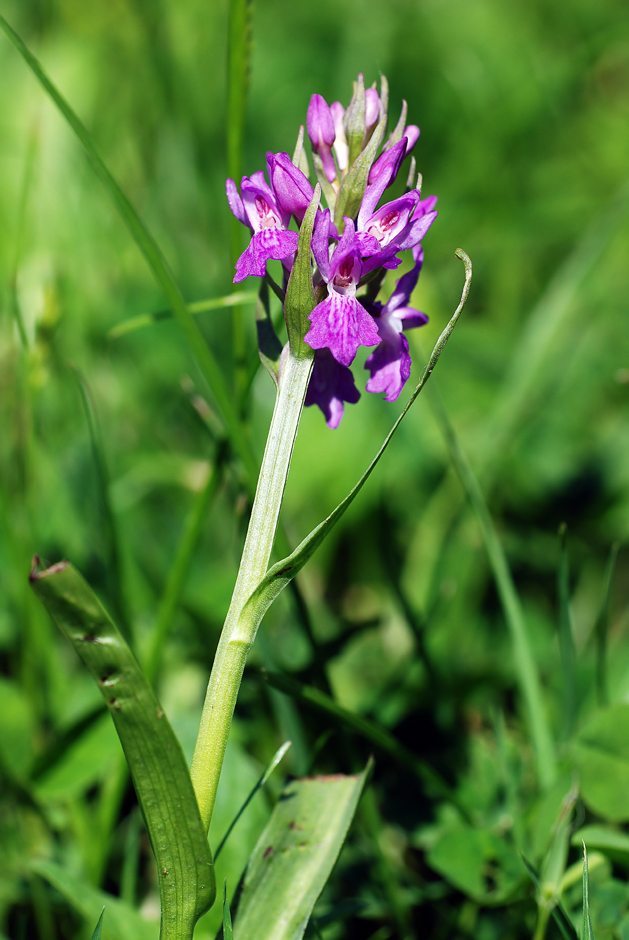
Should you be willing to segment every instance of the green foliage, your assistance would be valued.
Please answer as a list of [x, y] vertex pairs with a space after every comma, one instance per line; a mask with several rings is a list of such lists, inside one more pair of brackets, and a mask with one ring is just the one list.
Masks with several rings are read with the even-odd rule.
[[64, 562], [41, 572], [34, 570], [31, 575], [33, 587], [59, 628], [70, 641], [98, 684], [114, 722], [132, 775], [155, 855], [160, 887], [161, 911], [161, 938], [177, 940], [191, 935], [196, 921], [213, 903], [216, 891], [213, 863], [189, 774], [178, 740], [131, 651], [91, 590], [72, 566]]
[[[413, 360], [412, 384], [456, 303], [461, 273], [451, 254], [460, 243], [474, 259], [475, 278], [469, 304], [439, 367], [439, 389], [462, 453], [476, 478], [517, 593], [557, 767], [554, 783], [542, 794], [521, 669], [483, 539], [430, 401], [416, 401], [370, 479], [316, 554], [266, 614], [242, 687], [209, 837], [217, 845], [283, 739], [296, 742], [282, 763], [292, 775], [352, 773], [375, 751], [374, 814], [361, 809], [314, 915], [323, 940], [408, 937], [530, 940], [538, 922], [538, 889], [522, 869], [522, 855], [542, 874], [564, 798], [577, 779], [581, 788], [558, 866], [559, 902], [549, 915], [545, 938], [574, 937], [583, 927], [582, 837], [588, 847], [590, 916], [595, 940], [627, 940], [629, 928], [626, 768], [622, 729], [629, 671], [626, 592], [629, 503], [627, 268], [629, 25], [622, 0], [413, 3], [277, 3], [256, 7], [252, 36], [236, 36], [251, 78], [236, 118], [244, 138], [242, 173], [263, 169], [266, 150], [291, 152], [313, 91], [347, 104], [358, 70], [369, 87], [382, 71], [390, 81], [391, 128], [407, 98], [409, 122], [422, 126], [415, 152], [425, 194], [437, 193], [440, 215], [425, 241], [426, 260], [412, 304], [430, 315], [428, 326], [408, 334]], [[246, 246], [246, 231], [230, 219], [224, 193], [227, 159], [229, 15], [228, 6], [200, 0], [77, 4], [76, 0], [7, 0], [2, 10], [73, 109], [112, 176], [149, 230], [218, 366], [246, 446], [224, 445], [229, 421], [208, 386], [163, 289], [67, 125], [8, 41], [0, 43], [3, 72], [0, 267], [0, 934], [14, 939], [85, 940], [106, 903], [102, 937], [157, 935], [157, 875], [118, 742], [93, 681], [25, 584], [33, 550], [51, 561], [69, 557], [112, 612], [118, 590], [144, 667], [160, 632], [155, 688], [189, 761], [209, 669], [236, 572], [243, 529], [273, 405], [274, 385], [258, 366], [254, 308], [257, 284], [230, 295], [233, 254]], [[349, 492], [402, 409], [365, 393], [361, 355], [352, 369], [363, 398], [331, 433], [314, 407], [303, 418], [283, 508], [284, 541], [273, 561], [287, 555]], [[237, 884], [279, 792], [274, 776], [246, 809], [221, 852], [217, 871], [237, 909]], [[568, 604], [574, 647], [574, 725], [567, 735], [557, 589], [560, 523], [567, 522]], [[108, 493], [119, 546], [119, 580], [111, 581], [98, 459], [109, 471]], [[102, 455], [95, 455], [79, 390], [67, 362], [78, 368], [90, 391]], [[261, 667], [321, 697], [286, 696], [259, 679]], [[196, 940], [213, 940], [224, 918], [220, 903], [198, 921]], [[449, 787], [441, 792], [402, 760], [401, 752], [435, 772]], [[282, 344], [287, 338], [275, 295], [267, 308]], [[390, 751], [362, 731], [382, 731]]]
[[362, 774], [351, 776], [321, 776], [292, 781], [282, 793], [268, 823], [260, 837], [247, 867], [235, 927], [235, 940], [301, 940], [315, 903], [338, 856], [370, 769], [369, 765]]

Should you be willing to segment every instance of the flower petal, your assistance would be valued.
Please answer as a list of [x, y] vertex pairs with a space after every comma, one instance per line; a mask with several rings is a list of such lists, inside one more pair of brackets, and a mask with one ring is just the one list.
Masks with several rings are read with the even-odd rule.
[[226, 181], [226, 193], [229, 207], [236, 219], [243, 224], [251, 227], [245, 212], [243, 203], [233, 179], [229, 178]]
[[380, 339], [374, 320], [360, 304], [352, 293], [341, 294], [332, 289], [329, 293], [328, 298], [316, 306], [309, 316], [312, 326], [304, 338], [306, 343], [314, 349], [328, 348], [338, 363], [348, 367], [355, 357], [357, 351], [360, 346], [375, 346]]
[[236, 264], [236, 275], [233, 283], [239, 283], [249, 276], [263, 277], [266, 272], [266, 264], [268, 260], [284, 260], [290, 257], [297, 249], [298, 233], [274, 228], [269, 228], [254, 234], [248, 247], [238, 260]]
[[321, 410], [326, 420], [327, 425], [332, 429], [337, 428], [344, 414], [344, 402], [355, 404], [359, 399], [360, 393], [354, 384], [354, 378], [350, 369], [338, 363], [327, 349], [320, 349], [316, 352], [314, 365], [305, 400], [305, 406], [317, 405]]
[[411, 361], [407, 339], [402, 333], [398, 333], [392, 326], [385, 321], [381, 321], [382, 332], [385, 338], [369, 356], [366, 361], [365, 368], [371, 372], [371, 376], [366, 385], [366, 391], [374, 393], [385, 392], [385, 400], [391, 402], [397, 399], [410, 375]]

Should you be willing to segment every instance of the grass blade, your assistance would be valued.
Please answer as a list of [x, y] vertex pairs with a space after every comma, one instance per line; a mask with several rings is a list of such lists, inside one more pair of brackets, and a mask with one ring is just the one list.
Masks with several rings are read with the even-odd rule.
[[344, 841], [370, 768], [369, 763], [364, 772], [358, 775], [303, 778], [289, 783], [280, 798], [250, 858], [239, 903], [234, 932], [236, 940], [301, 940], [315, 903], [328, 878]]
[[[124, 902], [94, 887], [83, 879], [52, 862], [40, 860], [30, 862], [30, 868], [60, 893], [91, 927], [100, 909], [101, 913], [100, 925], [102, 932], [102, 940], [157, 940], [157, 925], [144, 920], [137, 910]], [[107, 919], [103, 919], [102, 911], [105, 907], [107, 911]]]
[[584, 281], [625, 220], [629, 203], [629, 181], [627, 181], [610, 204], [586, 230], [574, 249], [557, 271], [530, 315], [523, 335], [520, 340], [502, 389], [496, 396], [498, 406], [490, 422], [480, 451], [483, 480], [496, 463], [495, 456], [504, 452], [525, 411], [529, 410], [543, 392], [544, 386], [542, 374], [552, 344], [576, 307], [578, 293]]
[[221, 467], [222, 461], [219, 456], [214, 466], [209, 469], [206, 482], [198, 493], [186, 519], [184, 530], [173, 561], [159, 605], [155, 624], [145, 662], [145, 672], [150, 682], [154, 682], [158, 672], [161, 658], [172, 624], [176, 609], [182, 594], [196, 547], [197, 547], [208, 509], [216, 493], [221, 477]]
[[526, 623], [505, 553], [495, 528], [479, 483], [465, 455], [437, 390], [433, 388], [430, 394], [431, 405], [443, 435], [453, 464], [478, 520], [483, 540], [513, 645], [514, 664], [519, 685], [524, 701], [531, 740], [535, 751], [539, 781], [543, 789], [549, 787], [555, 777], [556, 767], [554, 747], [547, 716], [544, 707], [541, 684], [532, 651]]
[[573, 727], [576, 705], [575, 651], [571, 615], [569, 601], [569, 570], [566, 541], [567, 531], [567, 526], [563, 524], [559, 528], [560, 548], [560, 559], [558, 573], [559, 629], [559, 642], [563, 676], [564, 691], [564, 705], [563, 728], [565, 740], [569, 739]]
[[401, 744], [386, 729], [372, 721], [349, 711], [338, 704], [329, 696], [317, 689], [283, 674], [262, 671], [263, 678], [274, 688], [311, 705], [348, 727], [389, 755], [398, 763], [412, 771], [437, 794], [458, 807], [467, 818], [467, 810], [458, 806], [456, 795], [444, 780], [431, 766]]
[[214, 853], [214, 860], [216, 861], [226, 842], [238, 821], [257, 792], [264, 786], [275, 769], [281, 761], [287, 751], [291, 746], [292, 741], [286, 741], [276, 752], [269, 764], [245, 800], [230, 824], [226, 832]]
[[95, 928], [93, 932], [91, 940], [101, 940], [101, 936], [103, 919], [105, 907], [103, 907], [99, 919]]
[[110, 497], [110, 477], [102, 439], [90, 387], [82, 373], [75, 366], [69, 366], [77, 384], [87, 422], [97, 480], [98, 498], [100, 505], [104, 547], [104, 564], [109, 596], [112, 600], [116, 618], [127, 641], [133, 645], [132, 628], [128, 618], [123, 589], [123, 578], [118, 528]]
[[233, 932], [230, 908], [227, 897], [227, 880], [225, 877], [223, 892], [223, 940], [233, 940]]
[[589, 903], [589, 884], [588, 861], [586, 845], [582, 841], [583, 849], [583, 915], [582, 940], [594, 940]]
[[255, 461], [235, 406], [218, 363], [189, 311], [180, 289], [159, 246], [102, 159], [92, 138], [85, 126], [47, 75], [36, 58], [4, 18], [0, 15], [0, 26], [66, 120], [84, 147], [89, 161], [115, 205], [135, 242], [144, 256], [157, 282], [163, 290], [170, 306], [179, 322], [201, 371], [211, 390], [226, 423], [231, 441], [249, 473], [255, 476], [257, 470]]
[[180, 745], [131, 651], [87, 584], [70, 564], [62, 562], [40, 572], [34, 569], [31, 575], [31, 585], [61, 631], [70, 641], [96, 680], [107, 703], [127, 759], [156, 858], [162, 906], [162, 940], [178, 940], [191, 935], [196, 920], [213, 902], [215, 896], [214, 867], [187, 766]]
[[[552, 908], [551, 914], [564, 940], [580, 940], [577, 932], [573, 925], [571, 920], [562, 903], [559, 900], [555, 907]], [[540, 890], [540, 881], [538, 871], [526, 857], [522, 855], [522, 860], [536, 889]]]
[[[227, 123], [226, 130], [228, 175], [239, 184], [241, 176], [246, 109], [251, 67], [253, 0], [229, 0], [227, 98]], [[233, 312], [233, 337], [237, 398], [241, 400], [246, 388], [247, 372], [247, 360], [246, 337], [241, 306], [237, 305]], [[232, 264], [235, 264], [241, 252], [242, 226], [230, 212], [230, 233]]]
[[607, 640], [609, 629], [611, 588], [620, 544], [615, 543], [611, 549], [606, 569], [604, 582], [603, 597], [599, 614], [595, 625], [596, 659], [596, 680], [598, 703], [602, 707], [608, 704], [607, 676]]
[[[237, 291], [231, 294], [220, 297], [193, 302], [186, 305], [190, 314], [199, 314], [210, 310], [231, 307], [241, 304], [255, 304], [258, 294], [252, 291]], [[112, 328], [107, 335], [111, 340], [164, 320], [173, 319], [173, 310], [162, 310], [154, 313], [145, 313], [123, 321]]]

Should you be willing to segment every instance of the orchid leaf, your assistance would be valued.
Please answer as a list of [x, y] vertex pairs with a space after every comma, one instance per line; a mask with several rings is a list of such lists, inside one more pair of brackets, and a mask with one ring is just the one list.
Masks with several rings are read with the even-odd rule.
[[284, 790], [251, 856], [246, 873], [234, 928], [234, 940], [301, 940], [315, 903], [327, 880], [345, 839], [370, 768], [369, 763], [362, 774], [348, 776], [340, 775], [305, 778], [291, 781]]
[[180, 289], [158, 244], [105, 164], [88, 130], [45, 72], [36, 58], [4, 18], [0, 15], [0, 26], [54, 103], [84, 147], [92, 167], [108, 193], [126, 226], [148, 264], [153, 276], [164, 292], [174, 314], [179, 322], [201, 371], [225, 419], [233, 445], [251, 475], [255, 477], [257, 470], [253, 455], [242, 426], [234, 400], [225, 382], [220, 366], [189, 311]]
[[317, 184], [310, 204], [306, 212], [300, 228], [297, 252], [288, 284], [284, 308], [288, 332], [291, 356], [298, 359], [313, 359], [314, 351], [305, 343], [303, 338], [310, 328], [309, 315], [315, 307], [315, 300], [312, 282], [311, 257], [311, 245], [314, 223], [321, 196], [321, 187]]
[[360, 153], [365, 134], [366, 99], [363, 73], [359, 73], [357, 80], [354, 84], [354, 92], [350, 103], [345, 113], [346, 133], [349, 149], [349, 166], [351, 167]]
[[289, 556], [276, 563], [259, 583], [243, 607], [240, 618], [248, 624], [254, 624], [256, 629], [268, 608], [306, 563], [349, 507], [372, 473], [391, 440], [408, 411], [426, 384], [458, 320], [468, 296], [471, 282], [472, 266], [469, 258], [460, 248], [455, 255], [465, 262], [465, 282], [460, 302], [455, 312], [438, 339], [427, 364], [422, 373], [418, 385], [377, 453], [361, 478], [343, 501], [334, 509], [332, 513], [311, 532]]
[[127, 759], [156, 858], [162, 905], [162, 940], [178, 940], [191, 935], [195, 922], [211, 905], [216, 894], [213, 863], [185, 759], [179, 743], [150, 686], [128, 646], [92, 591], [77, 571], [68, 562], [61, 562], [43, 571], [32, 570], [31, 580], [34, 590], [63, 634], [69, 639], [97, 682], [112, 717]]
[[225, 878], [223, 892], [223, 940], [233, 940], [233, 929], [230, 909], [227, 896], [227, 880]]

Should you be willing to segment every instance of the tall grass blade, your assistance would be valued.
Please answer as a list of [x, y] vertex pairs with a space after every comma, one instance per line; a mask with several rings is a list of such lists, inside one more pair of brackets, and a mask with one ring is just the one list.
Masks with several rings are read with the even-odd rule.
[[108, 193], [148, 264], [157, 282], [163, 290], [170, 306], [179, 322], [190, 346], [192, 352], [225, 420], [231, 441], [249, 473], [255, 476], [257, 470], [255, 461], [231, 395], [224, 380], [220, 367], [188, 309], [180, 289], [159, 246], [102, 159], [91, 136], [79, 118], [44, 71], [39, 62], [4, 18], [0, 14], [0, 26], [66, 120], [84, 147], [89, 161]]
[[589, 884], [588, 861], [587, 851], [585, 842], [582, 842], [583, 848], [583, 915], [582, 940], [594, 940], [594, 936], [591, 919], [589, 901]]
[[222, 461], [219, 456], [214, 466], [209, 469], [205, 483], [196, 496], [185, 522], [184, 530], [178, 546], [175, 557], [169, 571], [164, 591], [160, 600], [155, 624], [145, 662], [145, 671], [149, 681], [154, 683], [159, 670], [161, 658], [186, 581], [207, 514], [220, 482]]
[[[409, 769], [437, 795], [458, 806], [457, 798], [450, 787], [432, 767], [403, 745], [383, 727], [368, 719], [349, 711], [338, 704], [328, 695], [291, 677], [282, 674], [262, 671], [263, 678], [274, 688], [301, 701], [308, 703], [357, 733], [393, 758], [397, 763]], [[465, 816], [469, 815], [464, 808], [458, 807]]]
[[544, 703], [541, 685], [524, 616], [504, 550], [495, 528], [479, 483], [463, 451], [440, 396], [434, 386], [430, 391], [430, 401], [447, 446], [450, 457], [479, 522], [483, 540], [513, 645], [514, 666], [524, 702], [530, 734], [536, 758], [539, 781], [543, 789], [548, 788], [555, 778], [556, 766], [554, 747]]
[[495, 457], [504, 451], [523, 414], [542, 393], [544, 385], [542, 374], [551, 346], [575, 309], [578, 293], [583, 283], [626, 218], [629, 201], [629, 182], [627, 180], [610, 204], [587, 229], [574, 249], [557, 271], [528, 318], [526, 329], [518, 345], [502, 389], [497, 396], [498, 406], [489, 423], [480, 456], [482, 461], [481, 472], [484, 480], [496, 464]]
[[119, 632], [88, 585], [70, 564], [61, 562], [43, 571], [32, 570], [30, 583], [61, 631], [70, 641], [97, 682], [113, 720], [127, 759], [156, 858], [162, 908], [161, 940], [180, 940], [191, 935], [196, 920], [213, 902], [215, 895], [214, 868], [187, 766], [181, 747], [135, 658]]
[[132, 629], [127, 614], [123, 585], [123, 574], [118, 529], [110, 497], [110, 477], [101, 433], [90, 388], [83, 374], [75, 366], [69, 366], [77, 384], [87, 423], [97, 481], [98, 499], [101, 511], [101, 521], [104, 543], [104, 564], [109, 596], [113, 603], [115, 616], [127, 641], [132, 645], [133, 641]]
[[93, 932], [91, 940], [101, 940], [102, 926], [105, 907], [103, 907], [99, 919]]
[[214, 853], [214, 861], [218, 859], [219, 855], [237, 823], [257, 792], [264, 786], [275, 769], [279, 764], [288, 750], [291, 746], [292, 741], [286, 741], [276, 752], [269, 764], [245, 800], [230, 824], [226, 832]]
[[[101, 920], [102, 940], [157, 940], [157, 925], [144, 920], [137, 910], [119, 899], [96, 888], [75, 874], [50, 861], [33, 860], [28, 867], [44, 879], [64, 897], [73, 909], [77, 911], [91, 927], [101, 910]], [[102, 912], [105, 907], [108, 917], [103, 919]]]
[[575, 651], [570, 607], [569, 584], [569, 568], [567, 552], [567, 526], [563, 524], [559, 528], [560, 548], [560, 558], [558, 572], [559, 630], [559, 642], [563, 676], [563, 692], [564, 702], [563, 729], [565, 741], [569, 739], [573, 728], [576, 706], [576, 698]]
[[[580, 940], [579, 936], [566, 910], [561, 901], [558, 901], [555, 907], [552, 909], [551, 914], [564, 940]], [[535, 887], [540, 890], [540, 880], [538, 871], [535, 867], [525, 856], [521, 856], [524, 864]]]
[[[215, 309], [227, 308], [242, 304], [254, 304], [258, 296], [256, 292], [248, 291], [235, 291], [234, 293], [220, 297], [192, 302], [186, 305], [190, 314], [198, 314]], [[110, 339], [114, 339], [164, 320], [172, 319], [173, 315], [172, 310], [162, 310], [154, 313], [145, 313], [123, 321], [112, 328], [107, 334]]]
[[605, 707], [609, 702], [607, 680], [607, 641], [609, 630], [611, 588], [620, 544], [615, 543], [611, 549], [606, 568], [602, 602], [595, 626], [596, 660], [596, 681], [598, 704]]
[[225, 878], [223, 890], [223, 940], [233, 940], [233, 929], [230, 909], [227, 896], [227, 879]]
[[[239, 185], [242, 173], [242, 160], [247, 99], [250, 80], [252, 41], [253, 0], [229, 0], [227, 100], [227, 123], [226, 130], [228, 175]], [[246, 387], [247, 370], [246, 339], [242, 310], [239, 304], [233, 311], [233, 332], [236, 386], [237, 396], [241, 399]], [[230, 232], [232, 264], [235, 264], [241, 252], [241, 225], [230, 212]]]

